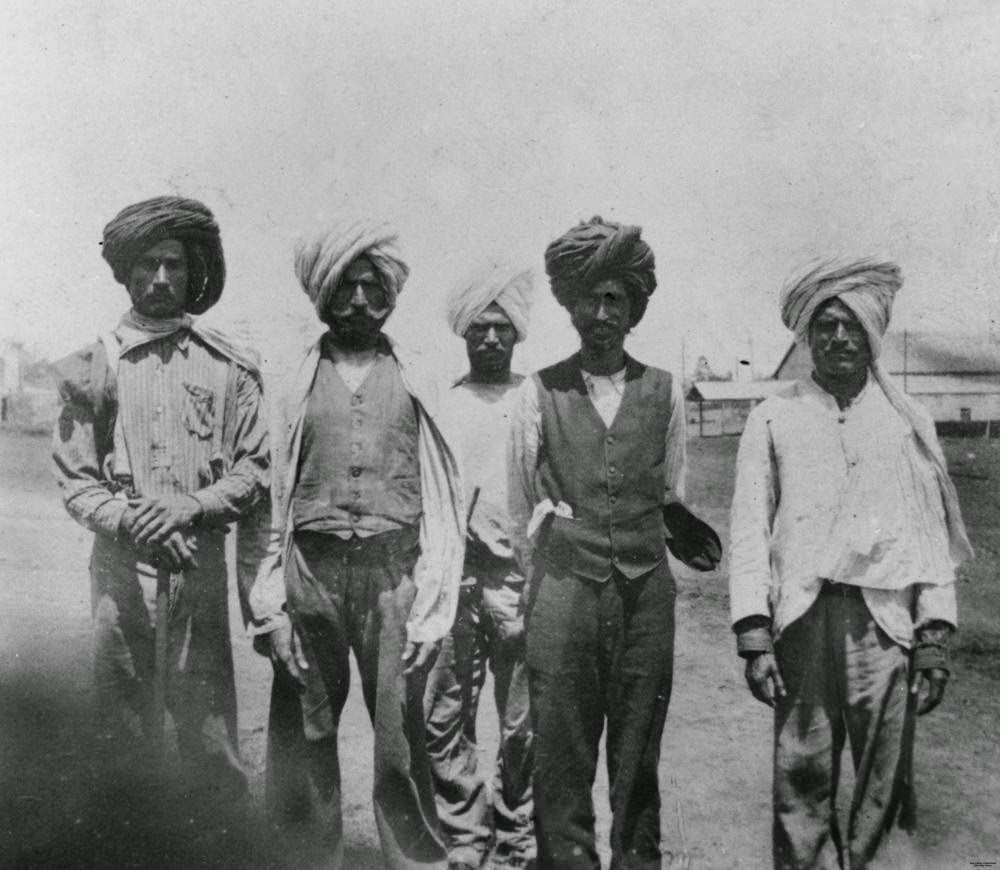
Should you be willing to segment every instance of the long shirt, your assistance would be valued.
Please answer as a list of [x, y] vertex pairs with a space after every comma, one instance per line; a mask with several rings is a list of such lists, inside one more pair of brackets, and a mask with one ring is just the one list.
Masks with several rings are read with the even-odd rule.
[[[526, 574], [530, 577], [532, 558], [532, 538], [546, 515], [553, 512], [560, 516], [571, 517], [573, 505], [552, 504], [549, 494], [540, 491], [535, 473], [543, 444], [542, 415], [535, 379], [527, 378], [521, 386], [515, 403], [509, 443], [510, 459], [510, 486], [509, 501], [514, 548]], [[681, 389], [671, 390], [671, 415], [665, 437], [664, 488], [663, 504], [683, 500], [685, 492], [686, 460], [686, 420]], [[607, 426], [613, 421], [620, 407], [625, 387], [626, 369], [604, 377], [582, 372], [591, 402]]]
[[909, 461], [916, 446], [911, 432], [872, 379], [850, 405], [841, 410], [834, 398], [809, 378], [796, 382], [787, 394], [771, 397], [752, 410], [740, 442], [735, 490], [731, 512], [730, 613], [734, 624], [753, 616], [769, 618], [774, 638], [810, 608], [825, 581], [859, 586], [874, 620], [896, 642], [909, 649], [917, 627], [938, 620], [956, 625], [955, 573], [949, 555], [944, 511], [930, 465]]
[[465, 503], [471, 514], [468, 518], [468, 535], [486, 547], [496, 556], [503, 559], [513, 559], [509, 497], [508, 440], [519, 388], [524, 379], [523, 375], [512, 373], [508, 381], [501, 383], [485, 383], [474, 381], [467, 375], [460, 378], [442, 398], [441, 426], [455, 448], [461, 471]]

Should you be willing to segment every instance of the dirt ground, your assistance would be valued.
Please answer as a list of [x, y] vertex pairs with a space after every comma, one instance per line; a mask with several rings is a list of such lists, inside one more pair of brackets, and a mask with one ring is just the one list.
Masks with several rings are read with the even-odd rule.
[[[108, 784], [94, 761], [89, 596], [86, 566], [90, 536], [64, 514], [49, 474], [47, 440], [0, 432], [0, 790], [0, 864], [12, 867], [320, 867], [322, 862], [304, 839], [281, 839], [264, 825], [259, 805], [270, 667], [253, 653], [234, 620], [242, 752], [255, 771], [253, 803], [205, 820], [174, 799], [159, 799], [156, 786], [136, 770], [133, 780]], [[770, 713], [748, 695], [728, 625], [724, 565], [718, 575], [680, 575], [674, 692], [663, 743], [660, 769], [664, 849], [677, 855], [687, 853], [696, 868], [752, 870], [770, 867]], [[946, 445], [979, 556], [961, 572], [960, 595], [962, 629], [946, 703], [918, 726], [917, 785], [920, 801], [918, 843], [923, 867], [936, 870], [1000, 863], [1000, 743], [996, 730], [1000, 708], [1000, 484], [1000, 444], [959, 440]], [[358, 691], [349, 699], [341, 740], [349, 868], [380, 868], [370, 801], [371, 733]], [[717, 529], [726, 530], [736, 439], [692, 440], [689, 500]], [[482, 765], [488, 766], [497, 741], [488, 690], [480, 714]], [[601, 776], [595, 794], [600, 835], [606, 843], [608, 822], [606, 778]]]

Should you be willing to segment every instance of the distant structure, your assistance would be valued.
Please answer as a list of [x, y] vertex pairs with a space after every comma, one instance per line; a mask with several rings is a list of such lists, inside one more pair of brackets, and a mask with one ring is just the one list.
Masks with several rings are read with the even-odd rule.
[[754, 406], [769, 396], [787, 387], [787, 384], [772, 380], [743, 382], [714, 380], [710, 381], [697, 381], [691, 385], [686, 395], [688, 435], [705, 437], [740, 434], [743, 430], [747, 417]]
[[50, 431], [59, 413], [59, 404], [54, 375], [48, 362], [33, 359], [19, 342], [9, 341], [0, 345], [0, 425], [7, 428], [39, 433]]
[[[882, 366], [896, 378], [905, 391], [919, 401], [929, 410], [942, 434], [987, 434], [1000, 437], [1000, 343], [985, 336], [904, 331], [886, 333], [881, 358]], [[810, 376], [812, 362], [807, 348], [792, 344], [773, 375], [776, 381], [788, 381]]]

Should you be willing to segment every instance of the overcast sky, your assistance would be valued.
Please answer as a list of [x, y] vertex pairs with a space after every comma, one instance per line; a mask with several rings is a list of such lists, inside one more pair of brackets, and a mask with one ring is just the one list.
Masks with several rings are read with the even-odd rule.
[[727, 0], [678, 2], [320, 2], [106, 3], [7, 0], [0, 57], [0, 240], [0, 332], [56, 357], [90, 341], [127, 307], [127, 298], [98, 254], [102, 226], [129, 202], [163, 193], [190, 195], [209, 204], [221, 224], [229, 271], [224, 299], [208, 317], [222, 327], [242, 320], [276, 368], [305, 340], [312, 314], [291, 270], [291, 248], [297, 233], [346, 208], [388, 217], [398, 225], [411, 274], [389, 331], [451, 368], [461, 364], [462, 346], [445, 330], [442, 301], [453, 281], [493, 250], [537, 267], [539, 302], [520, 368], [548, 362], [575, 346], [567, 317], [550, 299], [542, 268], [544, 246], [573, 223], [594, 214], [640, 224], [656, 253], [659, 288], [628, 346], [639, 357], [680, 371], [682, 337], [689, 371], [702, 353], [721, 371], [750, 354], [762, 374], [774, 365], [790, 339], [778, 320], [777, 293], [790, 274], [816, 256], [877, 254], [898, 259], [906, 276], [894, 323], [912, 328], [985, 331], [1000, 318], [1000, 6], [988, 0], [865, 2]]

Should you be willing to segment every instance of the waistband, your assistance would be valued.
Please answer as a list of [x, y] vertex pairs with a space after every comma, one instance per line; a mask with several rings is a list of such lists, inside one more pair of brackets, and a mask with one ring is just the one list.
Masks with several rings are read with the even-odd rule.
[[819, 594], [823, 596], [843, 598], [849, 598], [862, 599], [863, 593], [862, 587], [854, 585], [825, 580], [822, 585]]

